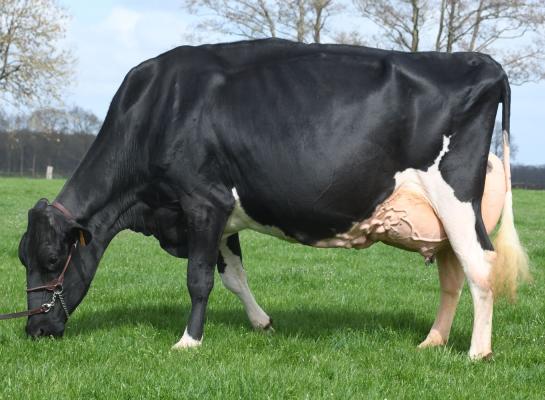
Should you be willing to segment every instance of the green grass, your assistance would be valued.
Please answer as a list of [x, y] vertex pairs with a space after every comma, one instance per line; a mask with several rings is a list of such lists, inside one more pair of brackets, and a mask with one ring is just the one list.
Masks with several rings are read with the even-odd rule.
[[[493, 362], [470, 362], [467, 357], [472, 325], [472, 306], [468, 289], [464, 289], [448, 347], [417, 352], [416, 345], [424, 339], [434, 319], [439, 294], [436, 267], [425, 267], [421, 256], [380, 245], [364, 251], [320, 250], [291, 244], [247, 231], [240, 235], [249, 282], [258, 301], [274, 320], [276, 333], [268, 335], [253, 331], [238, 300], [223, 287], [218, 276], [211, 296], [204, 343], [198, 350], [175, 352], [169, 350], [183, 332], [190, 302], [185, 285], [185, 261], [166, 255], [154, 239], [127, 232], [120, 234], [107, 250], [90, 291], [69, 322], [63, 340], [28, 340], [23, 332], [24, 320], [0, 321], [0, 398], [41, 399], [101, 398], [105, 399], [194, 398], [343, 398], [379, 398], [484, 399], [495, 398], [524, 399], [545, 397], [545, 218], [545, 192], [516, 191], [515, 210], [519, 232], [533, 263], [534, 284], [522, 288], [516, 306], [501, 302], [495, 306], [493, 343], [495, 355]], [[25, 309], [25, 273], [17, 258], [17, 244], [26, 224], [26, 213], [40, 197], [54, 198], [64, 181], [0, 179], [0, 312]]]

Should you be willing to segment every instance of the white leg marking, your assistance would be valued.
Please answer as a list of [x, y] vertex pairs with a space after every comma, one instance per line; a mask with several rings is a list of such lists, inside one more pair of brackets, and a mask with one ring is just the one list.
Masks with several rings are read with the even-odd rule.
[[482, 358], [491, 355], [491, 342], [493, 298], [490, 282], [491, 265], [479, 243], [475, 228], [475, 215], [470, 202], [462, 202], [457, 199], [452, 188], [443, 178], [439, 169], [439, 163], [448, 150], [450, 139], [444, 136], [443, 147], [435, 162], [427, 171], [407, 170], [396, 174], [396, 184], [406, 181], [417, 182], [422, 186], [441, 221], [454, 251], [464, 270], [473, 299], [474, 309], [474, 323], [470, 351], [470, 358]]
[[435, 321], [427, 337], [418, 347], [423, 348], [439, 346], [447, 344], [455, 313], [462, 289], [464, 281], [464, 273], [462, 268], [451, 249], [440, 252], [437, 256], [438, 269], [441, 291], [439, 307]]
[[220, 251], [224, 260], [226, 265], [224, 273], [221, 273], [220, 276], [225, 287], [238, 296], [244, 306], [252, 326], [257, 329], [269, 329], [271, 326], [271, 319], [257, 303], [248, 285], [246, 275], [240, 258], [231, 251], [226, 244], [226, 240], [222, 240], [220, 247]]
[[197, 340], [191, 337], [188, 333], [186, 328], [182, 337], [172, 348], [174, 350], [184, 349], [197, 347], [201, 345], [202, 343], [202, 337], [201, 340]]

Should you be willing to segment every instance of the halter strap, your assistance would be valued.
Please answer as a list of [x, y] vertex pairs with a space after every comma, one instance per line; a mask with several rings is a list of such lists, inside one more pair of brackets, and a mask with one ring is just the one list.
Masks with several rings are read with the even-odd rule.
[[70, 264], [72, 257], [73, 251], [77, 248], [78, 240], [72, 246], [69, 254], [62, 271], [60, 275], [55, 279], [44, 285], [31, 288], [26, 290], [28, 292], [33, 292], [41, 290], [54, 291], [60, 288], [62, 291], [62, 287], [64, 280], [64, 276], [67, 269]]
[[70, 219], [74, 219], [74, 218], [71, 212], [65, 207], [60, 203], [56, 201], [53, 201], [50, 205], [49, 203], [50, 206], [55, 208], [59, 210], [64, 216]]
[[4, 314], [0, 314], [0, 320], [4, 320], [25, 317], [27, 317], [38, 314], [47, 313], [50, 309], [47, 304], [43, 304], [42, 306], [30, 310], [12, 313]]
[[[66, 218], [73, 220], [75, 220], [75, 219], [72, 213], [64, 206], [60, 203], [56, 201], [53, 201], [49, 206], [53, 207], [60, 211]], [[79, 241], [82, 246], [85, 246], [86, 244], [84, 236], [83, 231], [79, 230]]]

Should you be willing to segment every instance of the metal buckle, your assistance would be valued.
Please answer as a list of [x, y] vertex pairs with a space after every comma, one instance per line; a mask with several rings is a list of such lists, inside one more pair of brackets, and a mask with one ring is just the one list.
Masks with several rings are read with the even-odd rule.
[[53, 308], [54, 304], [53, 300], [52, 302], [48, 303], [43, 303], [41, 307], [43, 311], [43, 313], [47, 313]]
[[43, 313], [47, 313], [53, 308], [54, 308], [57, 297], [58, 298], [60, 302], [64, 312], [67, 318], [68, 319], [70, 315], [69, 314], [68, 309], [63, 296], [62, 293], [63, 293], [63, 289], [62, 285], [58, 285], [53, 292], [52, 298], [51, 299], [49, 303], [44, 303], [41, 307], [43, 311]]
[[62, 289], [59, 293], [57, 290], [55, 290], [49, 303], [46, 303], [42, 304], [42, 308], [44, 313], [48, 313], [55, 305], [55, 303], [56, 299], [59, 294], [60, 293], [62, 293]]

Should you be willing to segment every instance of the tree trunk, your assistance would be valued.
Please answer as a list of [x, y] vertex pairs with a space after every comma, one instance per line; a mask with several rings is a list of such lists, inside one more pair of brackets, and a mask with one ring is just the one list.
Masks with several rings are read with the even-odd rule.
[[420, 0], [412, 0], [412, 20], [413, 26], [412, 33], [411, 52], [417, 52], [419, 47], [419, 16], [420, 10], [418, 2]]
[[300, 42], [304, 42], [305, 40], [305, 35], [306, 31], [305, 24], [305, 15], [304, 2], [303, 0], [299, 0], [298, 3], [298, 17], [296, 25], [297, 29], [297, 41]]
[[475, 19], [475, 23], [473, 29], [472, 35], [470, 43], [468, 50], [470, 51], [474, 51], [475, 50], [476, 42], [478, 35], [480, 27], [480, 24], [482, 20], [482, 12], [484, 0], [480, 0]]
[[34, 150], [32, 161], [32, 177], [35, 178], [36, 174], [36, 154]]
[[[12, 150], [11, 144], [8, 143], [7, 150], [7, 170], [8, 176], [11, 175], [11, 170]], [[9, 136], [8, 139], [9, 141]]]
[[320, 43], [321, 41], [322, 20], [322, 13], [323, 9], [321, 5], [317, 5], [315, 8], [316, 15], [315, 19], [314, 30], [314, 42], [316, 43]]
[[23, 176], [24, 172], [24, 147], [22, 143], [21, 142], [20, 151], [20, 155], [19, 172], [20, 176]]
[[452, 53], [454, 41], [455, 32], [454, 31], [454, 24], [456, 12], [456, 7], [458, 0], [449, 0], [450, 5], [449, 6], [448, 25], [446, 51], [448, 53]]
[[441, 3], [439, 24], [438, 31], [436, 39], [435, 48], [436, 52], [441, 50], [441, 41], [443, 33], [444, 23], [444, 18], [446, 6], [446, 0], [442, 0]]

